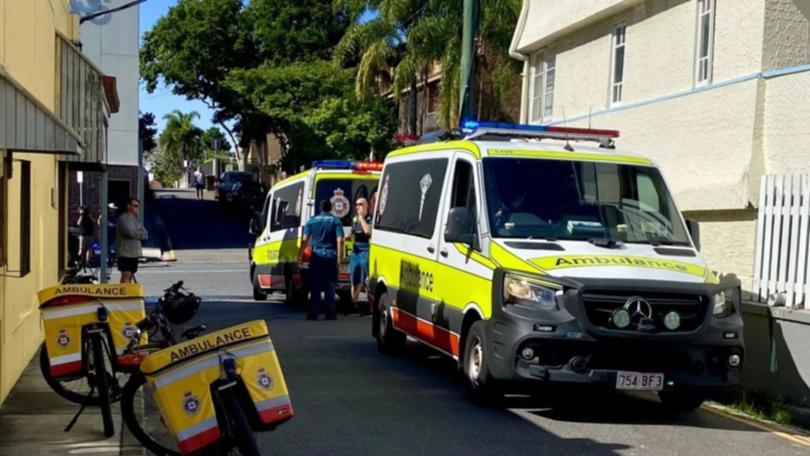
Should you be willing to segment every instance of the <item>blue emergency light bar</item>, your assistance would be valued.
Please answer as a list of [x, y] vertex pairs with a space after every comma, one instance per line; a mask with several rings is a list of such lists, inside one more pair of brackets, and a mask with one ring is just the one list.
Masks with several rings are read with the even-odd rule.
[[493, 135], [514, 136], [545, 137], [559, 139], [569, 139], [592, 140], [602, 142], [619, 137], [619, 131], [615, 130], [595, 129], [543, 125], [517, 124], [508, 122], [479, 121], [470, 119], [461, 122], [461, 130], [470, 137], [478, 137], [488, 134]]
[[320, 169], [343, 170], [353, 170], [359, 172], [381, 171], [382, 167], [382, 162], [360, 161], [355, 161], [332, 159], [328, 159], [326, 160], [321, 160], [313, 161], [312, 166], [314, 168]]

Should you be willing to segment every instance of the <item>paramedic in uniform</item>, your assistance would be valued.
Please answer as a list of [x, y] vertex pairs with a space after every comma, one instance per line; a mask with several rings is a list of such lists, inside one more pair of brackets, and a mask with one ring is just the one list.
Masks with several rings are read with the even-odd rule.
[[359, 305], [360, 290], [368, 275], [369, 249], [369, 241], [371, 233], [371, 218], [369, 214], [369, 202], [364, 198], [358, 198], [355, 204], [356, 214], [352, 220], [352, 234], [354, 241], [352, 254], [350, 260], [349, 270], [351, 278], [351, 293], [353, 304], [361, 315], [368, 314], [368, 310]]
[[311, 307], [307, 319], [316, 320], [320, 312], [321, 292], [325, 293], [327, 307], [326, 314], [326, 320], [336, 320], [335, 292], [337, 277], [338, 267], [342, 259], [344, 233], [342, 223], [338, 218], [331, 213], [332, 205], [328, 199], [320, 202], [320, 213], [316, 216], [310, 218], [304, 227], [300, 255], [303, 259], [303, 253], [309, 245], [311, 251], [310, 268], [310, 299]]

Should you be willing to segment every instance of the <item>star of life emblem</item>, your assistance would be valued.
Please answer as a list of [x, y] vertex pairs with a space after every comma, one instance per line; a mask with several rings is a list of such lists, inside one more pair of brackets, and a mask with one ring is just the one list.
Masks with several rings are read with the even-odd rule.
[[193, 416], [199, 413], [200, 407], [200, 402], [198, 398], [189, 391], [184, 392], [183, 405], [183, 409], [186, 414], [190, 416]]
[[70, 343], [70, 338], [65, 329], [62, 330], [60, 330], [57, 336], [56, 341], [59, 346], [63, 347], [67, 347]]
[[341, 188], [334, 189], [334, 194], [330, 200], [332, 207], [332, 214], [339, 218], [345, 217], [349, 212], [351, 208], [350, 200], [344, 196], [344, 192]]
[[389, 185], [390, 175], [386, 176], [384, 184], [380, 192], [379, 199], [378, 197], [379, 214], [383, 214], [385, 210], [387, 202]]
[[430, 174], [425, 174], [421, 179], [419, 183], [421, 192], [421, 198], [420, 202], [419, 211], [418, 221], [421, 222], [421, 219], [423, 211], [424, 204], [427, 192], [429, 189], [433, 181]]
[[273, 381], [270, 375], [266, 372], [265, 368], [261, 367], [258, 371], [257, 383], [263, 390], [268, 391], [272, 389], [273, 385]]

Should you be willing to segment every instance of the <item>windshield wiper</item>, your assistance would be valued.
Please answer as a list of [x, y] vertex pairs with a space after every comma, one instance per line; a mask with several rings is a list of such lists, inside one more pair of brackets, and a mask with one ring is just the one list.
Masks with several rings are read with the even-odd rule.
[[593, 237], [586, 240], [590, 243], [597, 246], [607, 248], [618, 248], [623, 246], [624, 244], [622, 241], [608, 238], [593, 238]]

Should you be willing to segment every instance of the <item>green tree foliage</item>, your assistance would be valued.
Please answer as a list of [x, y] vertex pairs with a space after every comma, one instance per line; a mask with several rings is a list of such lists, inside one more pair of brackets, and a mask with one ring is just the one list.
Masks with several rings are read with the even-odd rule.
[[179, 178], [184, 170], [184, 161], [188, 160], [189, 162], [198, 161], [203, 157], [203, 150], [201, 143], [202, 130], [193, 123], [199, 116], [198, 112], [182, 113], [178, 109], [164, 116], [166, 124], [159, 138], [159, 151], [155, 156], [155, 173], [159, 180], [165, 184], [170, 184]]
[[157, 127], [156, 129], [155, 115], [150, 112], [139, 112], [139, 138], [143, 143], [143, 149], [145, 153], [152, 151], [157, 145], [156, 141]]
[[211, 127], [200, 134], [200, 146], [203, 151], [203, 161], [208, 164], [214, 159], [229, 161], [233, 159], [231, 152], [230, 144], [221, 129], [215, 127]]

